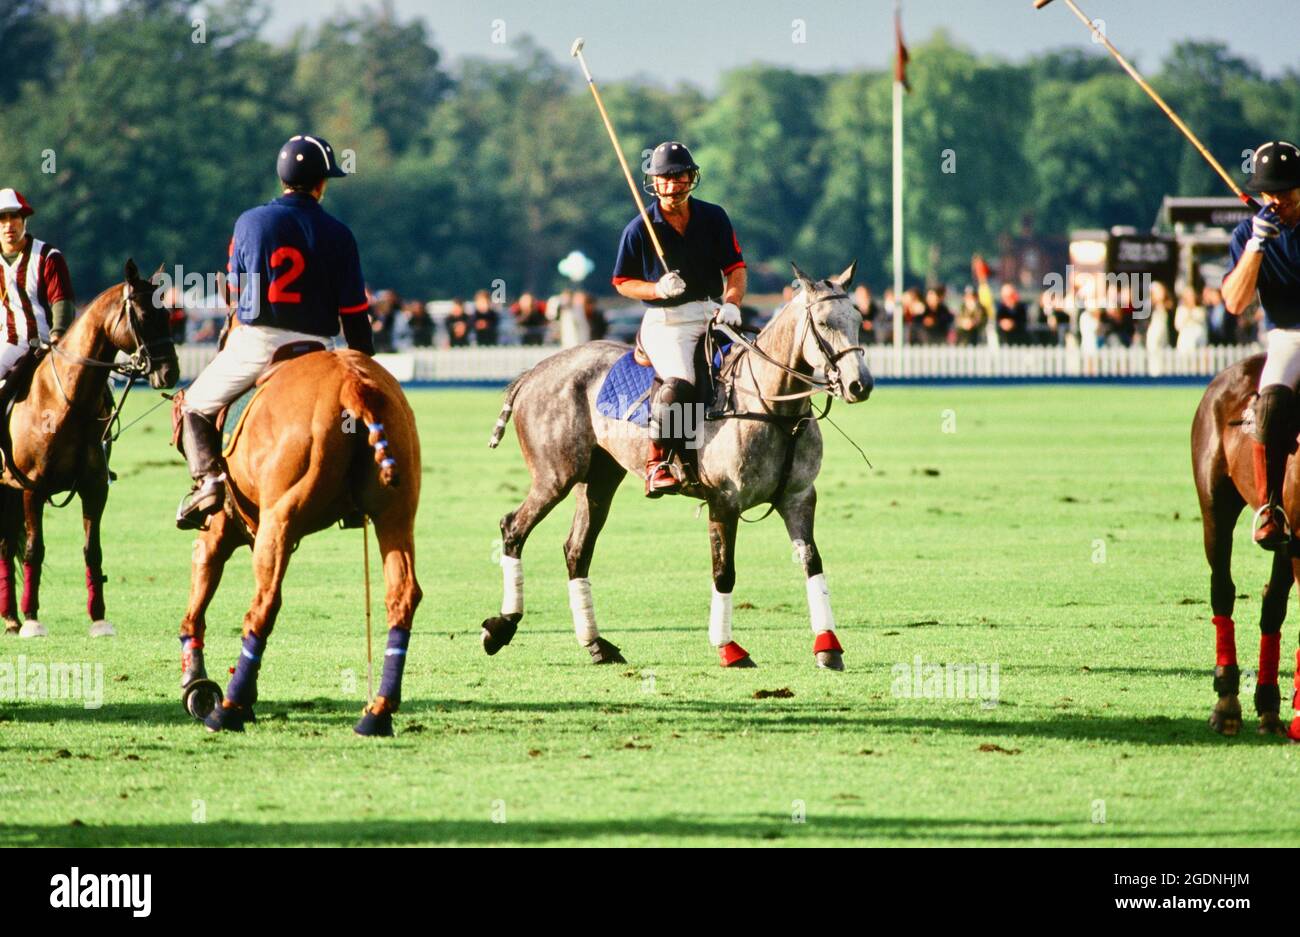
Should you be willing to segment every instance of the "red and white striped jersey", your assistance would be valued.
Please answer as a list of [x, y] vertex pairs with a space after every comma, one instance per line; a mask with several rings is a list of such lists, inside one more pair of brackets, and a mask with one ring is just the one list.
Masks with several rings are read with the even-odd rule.
[[36, 339], [48, 342], [53, 305], [62, 300], [72, 300], [71, 282], [66, 262], [61, 252], [44, 242], [29, 236], [22, 251], [10, 263], [0, 256], [0, 342], [11, 344], [27, 344]]

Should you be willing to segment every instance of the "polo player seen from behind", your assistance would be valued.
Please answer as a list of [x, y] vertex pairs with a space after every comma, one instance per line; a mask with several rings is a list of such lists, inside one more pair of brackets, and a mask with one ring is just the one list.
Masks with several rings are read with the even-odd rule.
[[[680, 485], [670, 469], [671, 452], [688, 425], [687, 412], [695, 400], [694, 351], [716, 310], [720, 322], [735, 327], [741, 324], [740, 304], [746, 291], [746, 267], [728, 215], [721, 207], [690, 196], [698, 184], [701, 171], [683, 144], [666, 141], [654, 149], [647, 172], [647, 192], [658, 197], [647, 209], [670, 270], [663, 270], [640, 214], [624, 228], [611, 281], [621, 295], [643, 302], [647, 307], [640, 330], [640, 343], [662, 383], [652, 404], [649, 423], [650, 449], [646, 467], [646, 496], [652, 498], [680, 491]], [[674, 428], [674, 410], [679, 417]]]
[[229, 251], [228, 271], [238, 295], [237, 312], [224, 347], [187, 390], [183, 424], [185, 454], [195, 485], [179, 506], [176, 522], [180, 529], [195, 529], [222, 506], [224, 490], [219, 458], [220, 442], [214, 421], [221, 409], [253, 386], [279, 348], [292, 342], [329, 340], [339, 333], [340, 319], [348, 347], [373, 356], [374, 348], [363, 277], [355, 238], [349, 228], [319, 206], [329, 178], [345, 177], [329, 144], [319, 136], [295, 135], [279, 151], [277, 170], [284, 187], [282, 196], [245, 212], [237, 220]]

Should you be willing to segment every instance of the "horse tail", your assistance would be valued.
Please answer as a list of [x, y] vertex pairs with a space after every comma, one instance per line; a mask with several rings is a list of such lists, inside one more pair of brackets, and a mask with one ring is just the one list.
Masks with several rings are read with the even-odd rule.
[[505, 401], [501, 410], [488, 444], [490, 448], [494, 449], [498, 446], [502, 439], [513, 410], [513, 403], [522, 382], [529, 372], [525, 372], [509, 384], [505, 393]]
[[368, 431], [368, 443], [374, 451], [374, 461], [378, 466], [380, 483], [387, 487], [397, 487], [399, 483], [396, 460], [392, 458], [381, 417], [386, 401], [382, 388], [367, 374], [353, 363], [344, 359], [346, 370], [340, 392], [340, 402], [348, 412], [364, 420]]

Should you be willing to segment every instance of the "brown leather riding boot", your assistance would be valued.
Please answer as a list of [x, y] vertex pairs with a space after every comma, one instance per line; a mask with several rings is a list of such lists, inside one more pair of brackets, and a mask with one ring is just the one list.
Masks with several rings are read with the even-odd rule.
[[1281, 454], [1267, 452], [1265, 445], [1253, 440], [1252, 451], [1255, 487], [1261, 498], [1261, 506], [1256, 513], [1253, 539], [1264, 550], [1275, 551], [1286, 546], [1291, 538], [1285, 515], [1280, 506], [1282, 481], [1285, 473], [1286, 455], [1285, 449]]
[[665, 494], [673, 494], [680, 492], [680, 484], [672, 473], [668, 463], [668, 454], [663, 446], [655, 440], [651, 440], [646, 466], [646, 498], [658, 498]]

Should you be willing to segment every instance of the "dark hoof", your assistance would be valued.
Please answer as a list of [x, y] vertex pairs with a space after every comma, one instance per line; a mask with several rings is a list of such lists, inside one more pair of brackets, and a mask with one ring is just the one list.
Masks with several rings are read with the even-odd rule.
[[844, 671], [843, 655], [841, 651], [833, 650], [817, 651], [815, 655], [816, 664], [818, 668], [839, 671]]
[[203, 721], [206, 728], [211, 732], [225, 731], [244, 732], [246, 722], [256, 722], [251, 707], [228, 706], [224, 704], [217, 706], [211, 710]]
[[354, 727], [354, 731], [357, 735], [371, 737], [390, 737], [394, 735], [392, 715], [389, 711], [377, 715], [368, 710], [366, 710], [359, 722]]
[[619, 648], [601, 637], [597, 638], [585, 646], [591, 655], [594, 664], [600, 664], [627, 663]]
[[1217, 706], [1209, 719], [1209, 725], [1212, 730], [1222, 735], [1230, 737], [1235, 736], [1239, 733], [1242, 723], [1242, 714], [1240, 708], [1220, 710]]
[[1283, 737], [1287, 736], [1287, 726], [1281, 722], [1278, 712], [1266, 712], [1259, 715], [1259, 724], [1256, 731], [1260, 735], [1269, 735]]
[[183, 704], [187, 712], [196, 719], [203, 721], [214, 709], [222, 704], [223, 694], [219, 685], [210, 679], [202, 678], [196, 678], [183, 689]]
[[490, 618], [483, 621], [481, 638], [484, 650], [490, 656], [494, 655], [503, 647], [509, 644], [515, 635], [522, 613], [512, 613], [512, 614]]
[[732, 668], [747, 669], [758, 668], [752, 657], [746, 656], [724, 666]]

